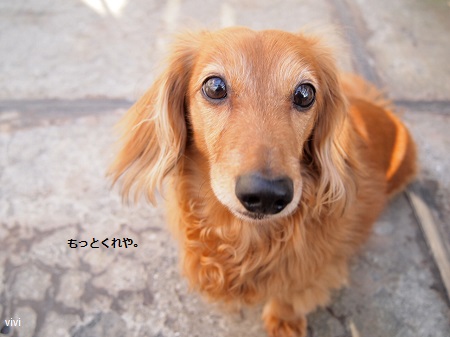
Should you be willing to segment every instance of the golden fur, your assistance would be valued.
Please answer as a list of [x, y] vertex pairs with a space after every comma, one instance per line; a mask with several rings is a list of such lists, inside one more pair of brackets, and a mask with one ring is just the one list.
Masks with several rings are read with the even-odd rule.
[[[327, 305], [331, 291], [347, 284], [348, 261], [369, 235], [371, 227], [391, 195], [399, 191], [414, 177], [416, 170], [415, 146], [406, 128], [392, 112], [377, 90], [354, 75], [342, 75], [337, 72], [331, 51], [321, 44], [318, 38], [278, 31], [254, 31], [243, 28], [229, 28], [220, 31], [181, 35], [174, 44], [167, 67], [147, 93], [128, 111], [121, 124], [123, 128], [122, 148], [109, 172], [115, 182], [120, 178], [124, 197], [137, 200], [142, 193], [153, 203], [155, 190], [161, 190], [163, 179], [169, 178], [166, 196], [169, 220], [181, 243], [183, 270], [191, 285], [211, 299], [232, 303], [251, 304], [265, 301], [263, 318], [268, 334], [273, 337], [306, 336], [306, 315], [318, 306]], [[234, 192], [236, 177], [251, 171], [266, 172], [269, 176], [286, 175], [292, 178], [294, 189], [293, 201], [280, 213], [255, 219], [246, 216]], [[201, 94], [202, 83], [211, 75], [225, 77], [229, 91], [225, 103], [213, 104]], [[298, 111], [292, 108], [292, 93], [297, 83], [306, 80], [316, 87], [316, 101], [308, 111]]]

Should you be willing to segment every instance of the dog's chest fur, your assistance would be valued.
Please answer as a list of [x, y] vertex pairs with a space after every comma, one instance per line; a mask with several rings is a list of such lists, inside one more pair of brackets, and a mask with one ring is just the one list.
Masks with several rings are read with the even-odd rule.
[[[299, 212], [278, 222], [262, 224], [245, 222], [236, 218], [220, 204], [202, 201], [194, 179], [186, 177], [177, 179], [178, 183], [174, 197], [171, 201], [172, 207], [182, 208], [182, 212], [173, 212], [184, 216], [170, 221], [177, 227], [175, 231], [181, 234], [181, 241], [183, 253], [183, 270], [191, 286], [213, 300], [250, 304], [262, 301], [274, 296], [285, 297], [293, 291], [300, 290], [308, 286], [318, 275], [319, 266], [335, 264], [330, 271], [336, 288], [345, 282], [346, 271], [341, 269], [341, 263], [353, 250], [352, 237], [344, 238], [344, 232], [338, 233], [327, 230], [328, 224], [305, 223]], [[208, 192], [200, 195], [207, 196]]]
[[[367, 237], [371, 228], [360, 224], [371, 223], [382, 207], [383, 203], [376, 199], [373, 194], [358, 194], [357, 201], [338, 217], [325, 214], [319, 218], [313, 219], [310, 214], [310, 205], [314, 200], [314, 190], [306, 188], [313, 185], [304, 176], [304, 191], [297, 210], [291, 215], [272, 222], [247, 222], [237, 218], [224, 206], [215, 197], [208, 182], [208, 162], [194, 153], [187, 152], [188, 160], [174, 172], [171, 183], [168, 189], [168, 216], [174, 232], [179, 238], [181, 243], [183, 271], [191, 286], [213, 300], [246, 304], [260, 302], [272, 297], [289, 298], [293, 292], [300, 292], [312, 286], [318, 286], [324, 289], [341, 287], [346, 281], [347, 260]], [[368, 180], [360, 179], [359, 184], [362, 190], [376, 190]]]

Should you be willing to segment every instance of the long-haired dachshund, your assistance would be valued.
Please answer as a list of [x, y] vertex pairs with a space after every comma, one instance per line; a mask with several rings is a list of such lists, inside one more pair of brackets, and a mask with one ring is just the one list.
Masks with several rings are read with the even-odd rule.
[[355, 76], [344, 76], [338, 73], [331, 52], [318, 38], [272, 30], [256, 31], [244, 28], [230, 28], [213, 32], [181, 35], [174, 44], [167, 67], [147, 93], [127, 112], [121, 124], [124, 130], [122, 147], [109, 172], [115, 182], [120, 178], [124, 197], [137, 199], [143, 194], [153, 203], [155, 190], [161, 190], [163, 181], [167, 178], [166, 196], [169, 220], [181, 243], [183, 270], [192, 287], [212, 299], [230, 303], [251, 304], [265, 302], [263, 321], [270, 337], [306, 336], [306, 315], [329, 301], [331, 291], [347, 284], [348, 260], [368, 237], [372, 225], [391, 196], [402, 189], [416, 174], [416, 148], [406, 128], [389, 109], [388, 104], [376, 89]]

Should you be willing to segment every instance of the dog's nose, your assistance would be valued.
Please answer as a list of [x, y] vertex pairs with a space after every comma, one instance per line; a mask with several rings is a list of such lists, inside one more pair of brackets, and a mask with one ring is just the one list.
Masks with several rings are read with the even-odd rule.
[[293, 200], [293, 183], [291, 179], [287, 177], [283, 177], [272, 179], [268, 179], [258, 174], [246, 174], [248, 175], [239, 176], [236, 182], [235, 191], [236, 196], [247, 210], [253, 213], [262, 214], [275, 214], [280, 212]]

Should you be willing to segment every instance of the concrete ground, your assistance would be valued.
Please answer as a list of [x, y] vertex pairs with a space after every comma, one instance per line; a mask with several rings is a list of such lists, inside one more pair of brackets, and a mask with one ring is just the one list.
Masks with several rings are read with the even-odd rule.
[[[153, 0], [69, 0], [56, 2], [48, 0], [0, 2], [0, 331], [9, 336], [69, 336], [76, 337], [109, 336], [192, 337], [196, 336], [239, 337], [264, 336], [258, 307], [235, 313], [223, 313], [217, 306], [206, 303], [196, 294], [190, 293], [178, 269], [177, 249], [165, 226], [162, 207], [122, 205], [117, 192], [110, 190], [104, 173], [113, 155], [113, 126], [131, 103], [151, 84], [172, 33], [182, 28], [218, 28], [231, 25], [244, 25], [255, 29], [276, 28], [295, 32], [305, 24], [333, 34], [331, 42], [338, 47], [339, 63], [343, 69], [358, 72], [382, 87], [399, 108], [399, 113], [410, 128], [418, 144], [422, 171], [415, 185], [431, 209], [439, 233], [447, 250], [450, 242], [450, 138], [448, 134], [450, 119], [450, 4], [446, 1], [419, 0], [377, 1], [324, 0], [286, 1], [226, 0], [222, 1], [170, 0], [165, 2]], [[310, 315], [309, 337], [389, 337], [448, 337], [450, 329], [449, 301], [437, 267], [407, 198], [402, 194], [393, 200], [375, 226], [372, 238], [353, 262], [350, 287], [336, 293], [333, 304]], [[134, 240], [128, 248], [111, 246], [114, 238]], [[86, 241], [87, 247], [69, 248], [69, 239]], [[8, 330], [4, 324], [12, 320], [19, 325]]]

